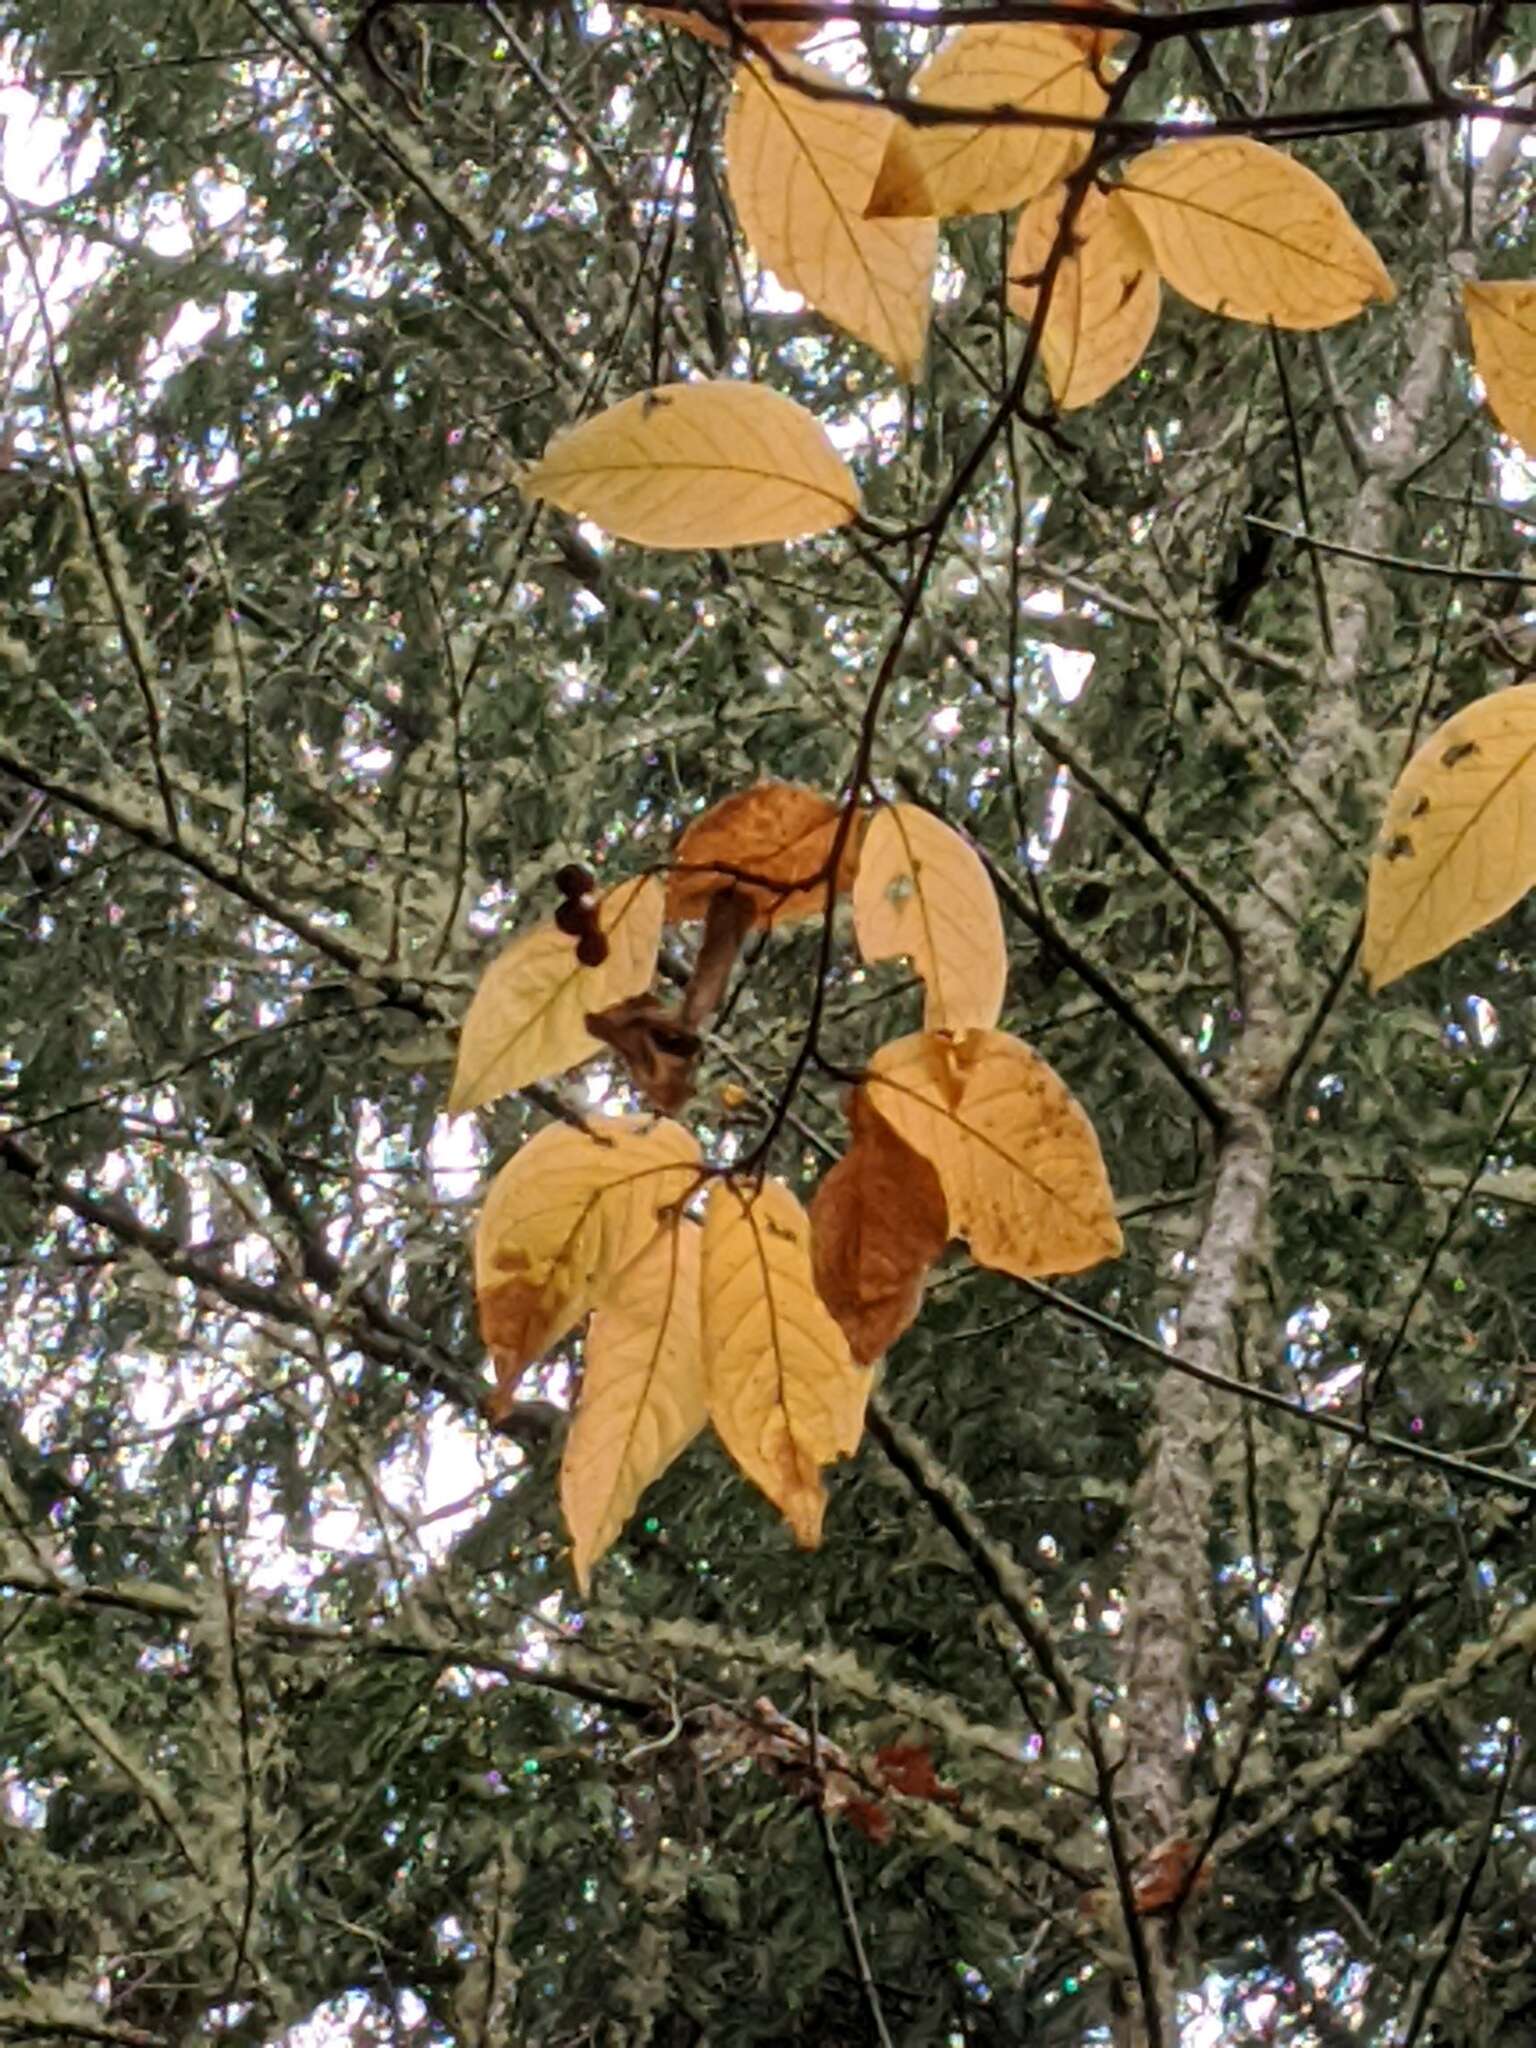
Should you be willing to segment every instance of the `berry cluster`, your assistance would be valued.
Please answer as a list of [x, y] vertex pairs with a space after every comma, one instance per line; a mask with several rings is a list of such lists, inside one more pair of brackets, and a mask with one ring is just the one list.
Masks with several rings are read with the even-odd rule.
[[553, 920], [559, 930], [577, 939], [576, 956], [581, 965], [591, 968], [602, 965], [608, 957], [608, 943], [598, 924], [598, 898], [593, 875], [583, 867], [574, 863], [563, 866], [553, 878], [562, 898]]

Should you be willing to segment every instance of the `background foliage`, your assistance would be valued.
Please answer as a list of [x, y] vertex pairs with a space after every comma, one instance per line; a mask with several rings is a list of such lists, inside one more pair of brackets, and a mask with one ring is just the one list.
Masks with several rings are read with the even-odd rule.
[[[928, 362], [915, 388], [762, 281], [736, 238], [718, 167], [728, 55], [604, 1], [372, 10], [261, 0], [121, 0], [108, 11], [16, 0], [8, 13], [0, 768], [0, 2040], [664, 2043], [1510, 2042], [1536, 2025], [1530, 1724], [1531, 935], [1530, 907], [1373, 1000], [1348, 965], [1372, 831], [1412, 730], [1520, 674], [1528, 470], [1474, 403], [1452, 283], [1530, 271], [1526, 130], [1457, 113], [1536, 62], [1523, 10], [1228, 7], [1159, 46], [1133, 107], [1139, 118], [1282, 115], [1384, 255], [1400, 298], [1312, 344], [1170, 306], [1136, 377], [1066, 425], [1021, 413], [956, 508], [879, 731], [881, 785], [963, 822], [992, 864], [1013, 947], [1007, 1025], [1049, 1057], [1093, 1114], [1121, 1204], [1126, 1256], [1047, 1298], [956, 1263], [888, 1363], [880, 1440], [835, 1474], [824, 1548], [809, 1558], [703, 1445], [668, 1474], [579, 1604], [554, 1503], [566, 1365], [491, 1431], [463, 1246], [478, 1184], [544, 1116], [518, 1099], [448, 1122], [455, 1023], [500, 935], [548, 909], [553, 870], [578, 858], [612, 881], [663, 859], [687, 817], [764, 772], [835, 790], [928, 513], [993, 415], [1024, 337], [1002, 304], [1006, 222], [952, 223]], [[663, 376], [753, 374], [815, 411], [859, 470], [871, 524], [795, 548], [674, 556], [629, 549], [525, 503], [512, 479], [560, 427]], [[794, 1055], [817, 955], [806, 926], [766, 943], [711, 1047], [695, 1124], [711, 1143], [751, 1142]], [[959, 1803], [892, 1799], [892, 1839], [875, 1844], [739, 1754], [760, 1697], [858, 1760], [895, 1741], [925, 1744]], [[899, 975], [838, 969], [828, 1047], [849, 1066], [919, 1016]], [[1168, 1838], [1207, 1845], [1202, 1882], [1175, 1917], [1126, 1915], [1137, 1860]], [[805, 1192], [844, 1141], [837, 1087], [810, 1078], [775, 1161]], [[865, 17], [834, 44], [852, 77], [899, 86], [930, 31]], [[1364, 1446], [1285, 1403], [1400, 1441]], [[1178, 1377], [1171, 1343], [1229, 1386]]]

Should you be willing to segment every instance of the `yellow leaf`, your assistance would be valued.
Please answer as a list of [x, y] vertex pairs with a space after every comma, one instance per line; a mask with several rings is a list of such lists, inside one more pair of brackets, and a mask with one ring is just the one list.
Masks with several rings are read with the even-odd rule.
[[861, 1364], [873, 1364], [909, 1326], [919, 1314], [927, 1272], [942, 1253], [949, 1236], [947, 1208], [941, 1185], [930, 1161], [907, 1144], [870, 1105], [866, 1089], [854, 1090], [849, 1112], [854, 1138], [847, 1153], [823, 1177], [809, 1207], [816, 1288], [848, 1338], [852, 1355]]
[[1475, 368], [1484, 385], [1488, 406], [1499, 426], [1528, 453], [1536, 453], [1536, 283], [1515, 281], [1465, 283], [1461, 291], [1472, 342]]
[[[738, 67], [736, 98], [726, 125], [725, 144], [729, 191], [744, 234], [758, 260], [830, 322], [873, 347], [909, 382], [918, 374], [928, 326], [938, 227], [933, 221], [867, 222], [863, 213], [895, 119], [879, 108], [815, 99], [774, 78], [761, 64], [748, 61]], [[787, 58], [784, 69], [836, 87], [841, 80]]]
[[1536, 683], [1526, 683], [1480, 698], [1453, 716], [1415, 752], [1391, 793], [1369, 876], [1362, 967], [1376, 990], [1501, 916], [1536, 883]]
[[866, 833], [853, 892], [855, 929], [862, 955], [871, 962], [901, 955], [909, 956], [926, 985], [924, 1021], [928, 1029], [954, 1032], [993, 1026], [1000, 1015], [1007, 976], [1007, 956], [997, 898], [981, 860], [969, 843], [943, 822], [915, 806], [895, 803], [877, 812]]
[[1136, 158], [1127, 166], [1123, 193], [1151, 243], [1159, 270], [1170, 285], [1201, 308], [1232, 318], [1293, 329], [1321, 329], [1354, 317], [1374, 300], [1391, 301], [1396, 291], [1374, 247], [1356, 226], [1333, 189], [1309, 169], [1273, 148], [1242, 137], [1169, 142]]
[[526, 496], [546, 499], [624, 539], [663, 549], [721, 548], [791, 540], [846, 525], [861, 509], [857, 484], [815, 418], [792, 400], [762, 385], [721, 380], [668, 385], [634, 396], [557, 437], [521, 483]]
[[945, 1192], [951, 1230], [967, 1240], [973, 1259], [982, 1266], [1024, 1277], [1077, 1272], [1119, 1254], [1123, 1244], [1096, 1134], [1084, 1110], [1048, 1064], [1017, 1039], [997, 1031], [975, 1031], [956, 1041], [930, 1032], [908, 1036], [879, 1049], [865, 1079], [874, 1108], [908, 1144], [933, 1162]]
[[475, 1241], [475, 1285], [482, 1336], [495, 1355], [500, 1388], [489, 1404], [492, 1414], [505, 1413], [517, 1378], [575, 1325], [656, 1234], [663, 1214], [685, 1199], [699, 1179], [699, 1149], [689, 1133], [671, 1120], [624, 1117], [601, 1120], [590, 1129], [552, 1124], [531, 1138], [495, 1177], [482, 1209]]
[[576, 940], [547, 922], [515, 939], [493, 962], [477, 989], [463, 1024], [449, 1113], [458, 1114], [508, 1092], [562, 1072], [601, 1053], [605, 1047], [585, 1029], [584, 1017], [648, 989], [654, 973], [664, 909], [665, 892], [656, 877], [626, 880], [604, 894], [598, 906], [598, 925], [608, 940], [608, 957], [599, 967], [583, 968], [576, 959]]
[[[1071, 227], [1069, 249], [1056, 272], [1041, 337], [1040, 354], [1052, 395], [1063, 410], [1086, 406], [1104, 394], [1136, 367], [1154, 331], [1160, 310], [1161, 289], [1150, 244], [1121, 192], [1102, 193], [1090, 186]], [[1009, 308], [1024, 321], [1033, 319], [1039, 295], [1036, 281], [1045, 269], [1058, 236], [1063, 194], [1052, 191], [1021, 212], [1010, 258], [1008, 297]]]
[[[829, 863], [840, 813], [838, 806], [816, 792], [799, 785], [767, 780], [722, 800], [691, 822], [680, 838], [667, 889], [667, 918], [676, 923], [704, 917], [712, 897], [724, 889], [739, 885], [753, 902], [756, 925], [766, 927], [821, 915], [827, 903], [826, 881], [812, 881]], [[838, 877], [839, 893], [848, 892], [859, 847], [858, 819], [844, 846]], [[739, 882], [723, 868], [756, 878], [753, 882]]]
[[585, 1343], [579, 1405], [567, 1441], [560, 1472], [561, 1509], [573, 1538], [575, 1577], [585, 1593], [592, 1568], [619, 1535], [645, 1489], [697, 1435], [707, 1418], [700, 1330], [700, 1227], [685, 1217], [674, 1214], [608, 1291], [593, 1314]]
[[747, 1477], [782, 1511], [802, 1548], [818, 1545], [825, 1505], [821, 1467], [857, 1449], [871, 1376], [853, 1363], [846, 1339], [814, 1288], [806, 1212], [787, 1188], [775, 1180], [744, 1188], [718, 1180], [711, 1191], [704, 1226], [702, 1285], [704, 1344], [710, 1417], [725, 1447]]
[[[1093, 137], [1090, 129], [954, 123], [916, 126], [901, 120], [892, 132], [866, 210], [871, 217], [952, 216], [1001, 211], [1030, 200], [1065, 178], [1086, 155]], [[990, 111], [1004, 107], [1093, 121], [1102, 115], [1108, 100], [1076, 35], [1048, 24], [965, 25], [953, 33], [913, 77], [910, 96], [935, 107]]]

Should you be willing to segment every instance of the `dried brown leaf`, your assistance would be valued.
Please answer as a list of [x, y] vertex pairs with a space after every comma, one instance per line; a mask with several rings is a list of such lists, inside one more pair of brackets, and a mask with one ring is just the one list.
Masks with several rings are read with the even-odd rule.
[[[666, 915], [671, 923], [705, 917], [713, 897], [735, 886], [752, 904], [757, 927], [768, 927], [822, 915], [827, 899], [825, 875], [832, 852], [839, 816], [836, 804], [804, 786], [766, 780], [715, 805], [690, 824], [679, 841], [667, 890]], [[851, 886], [858, 859], [858, 819], [842, 851], [837, 890], [844, 894]]]
[[847, 1336], [853, 1357], [862, 1364], [873, 1364], [912, 1323], [920, 1312], [926, 1275], [943, 1251], [949, 1235], [947, 1205], [933, 1164], [907, 1144], [872, 1107], [863, 1088], [854, 1091], [849, 1109], [854, 1138], [847, 1153], [823, 1178], [809, 1207], [816, 1288]]

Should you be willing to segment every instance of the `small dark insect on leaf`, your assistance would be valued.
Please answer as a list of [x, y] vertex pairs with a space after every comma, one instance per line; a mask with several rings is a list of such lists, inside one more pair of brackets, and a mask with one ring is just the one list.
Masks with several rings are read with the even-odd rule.
[[1471, 740], [1457, 743], [1447, 748], [1441, 759], [1441, 765], [1448, 769], [1453, 767], [1466, 758], [1477, 753], [1479, 749], [1477, 742]]
[[608, 941], [599, 929], [592, 928], [584, 931], [578, 941], [576, 949], [576, 957], [582, 966], [590, 968], [598, 967], [605, 963], [609, 955]]
[[1404, 834], [1397, 834], [1382, 847], [1382, 857], [1390, 862], [1403, 858], [1412, 858], [1415, 849], [1411, 838]]
[[566, 898], [579, 898], [590, 894], [595, 886], [594, 878], [589, 870], [577, 863], [569, 863], [562, 866], [554, 875], [554, 886]]

